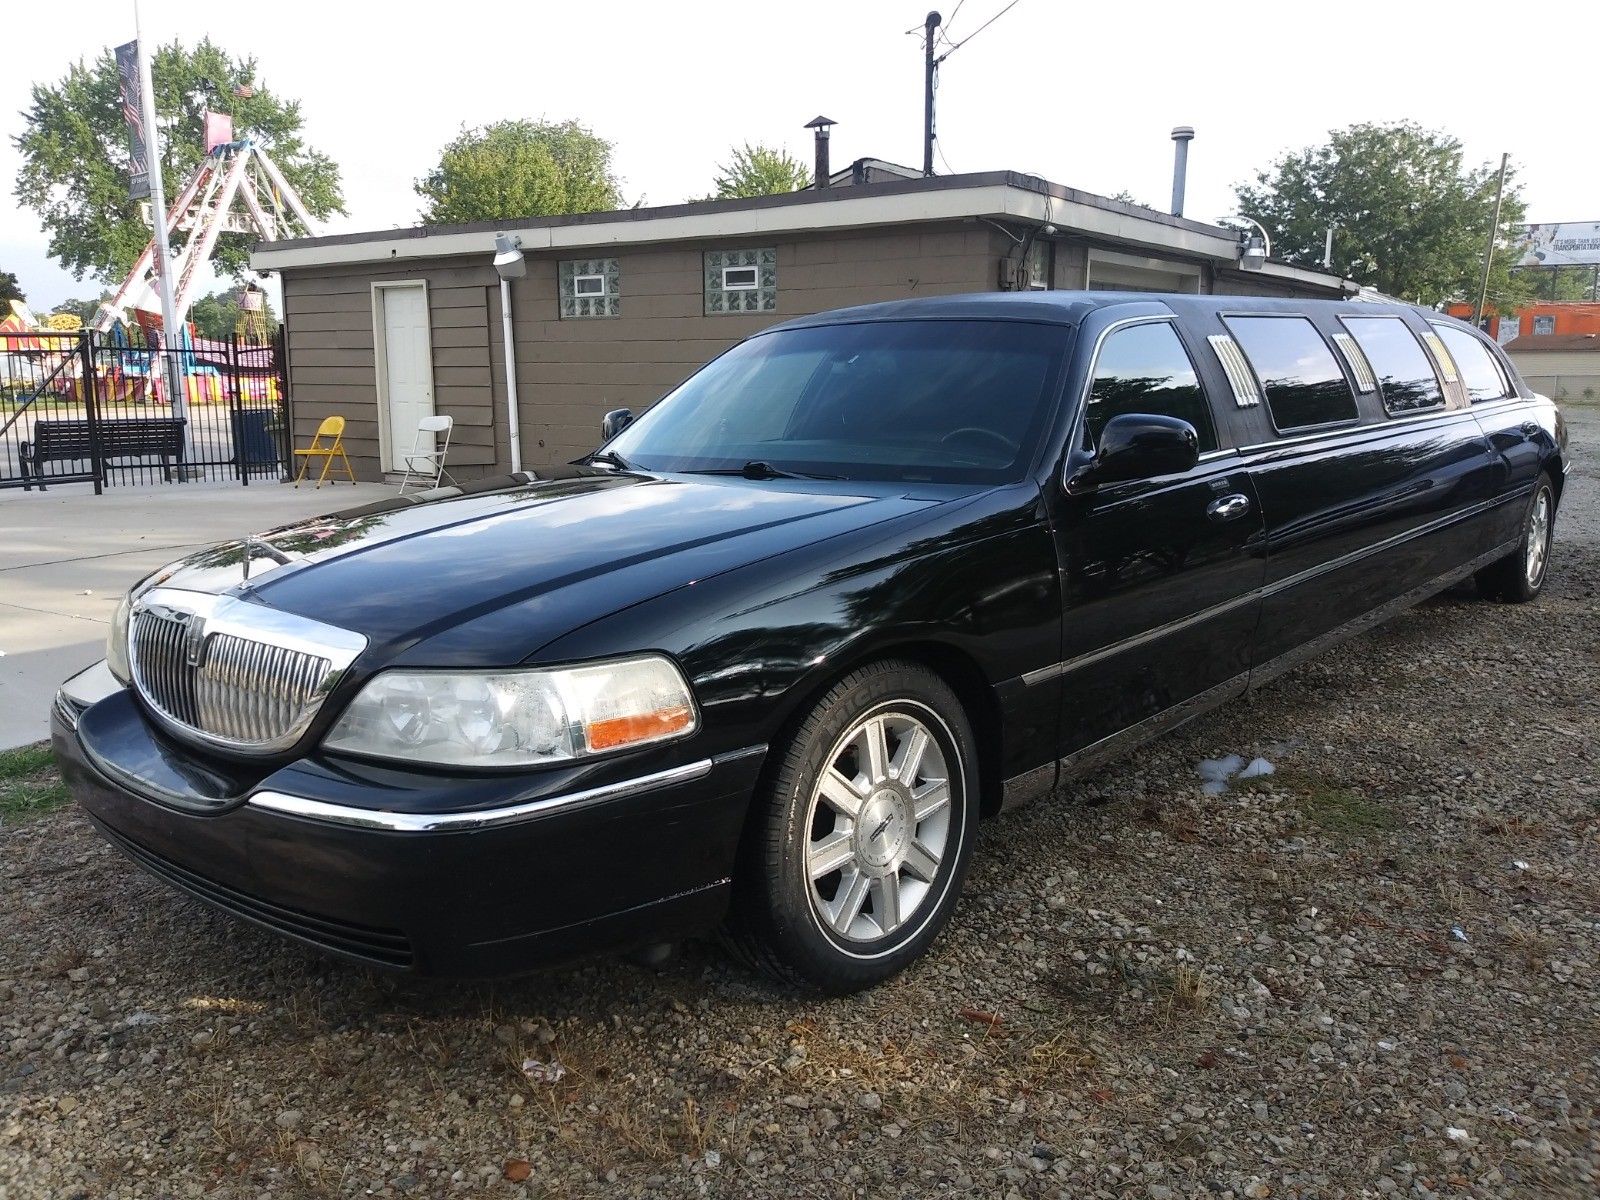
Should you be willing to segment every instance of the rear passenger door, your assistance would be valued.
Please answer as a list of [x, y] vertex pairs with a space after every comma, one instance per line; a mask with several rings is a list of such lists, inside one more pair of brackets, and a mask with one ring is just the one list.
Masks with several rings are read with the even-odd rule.
[[[1527, 401], [1521, 398], [1495, 354], [1474, 332], [1459, 326], [1434, 321], [1432, 328], [1441, 345], [1435, 350], [1445, 371], [1455, 372], [1497, 462], [1497, 490], [1510, 501], [1522, 497], [1532, 489], [1540, 471], [1540, 465], [1549, 448], [1543, 441], [1549, 436], [1532, 417]], [[1496, 543], [1520, 538], [1524, 506], [1507, 502], [1498, 508], [1492, 523]]]
[[[1081, 757], [1130, 726], [1180, 715], [1188, 702], [1242, 689], [1247, 678], [1261, 567], [1262, 517], [1250, 480], [1233, 450], [1220, 444], [1206, 389], [1178, 324], [1170, 317], [1138, 317], [1083, 330], [1091, 358], [1075, 372], [1080, 406], [1058, 475], [1046, 490], [1057, 548], [1064, 608], [1063, 661], [1050, 670], [1062, 677], [1062, 754]], [[1199, 437], [1200, 461], [1186, 472], [1069, 490], [1064, 481], [1093, 454], [1100, 432], [1113, 416], [1137, 413], [1176, 417], [1193, 424]]]
[[1251, 373], [1238, 387], [1253, 387], [1263, 403], [1250, 405], [1257, 439], [1242, 451], [1265, 513], [1267, 557], [1252, 684], [1292, 665], [1359, 621], [1470, 560], [1484, 538], [1485, 502], [1492, 494], [1492, 470], [1485, 440], [1463, 404], [1451, 402], [1415, 331], [1403, 317], [1379, 309], [1367, 316], [1356, 305], [1347, 316], [1324, 315], [1320, 325], [1309, 316], [1285, 311], [1221, 315], [1219, 354], [1236, 345]]

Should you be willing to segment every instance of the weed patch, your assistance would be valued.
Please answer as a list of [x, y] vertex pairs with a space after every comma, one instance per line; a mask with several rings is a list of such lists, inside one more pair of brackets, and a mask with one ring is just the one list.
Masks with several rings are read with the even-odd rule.
[[0, 752], [0, 820], [13, 820], [42, 815], [65, 805], [70, 798], [58, 772], [52, 752], [46, 743], [38, 744]]

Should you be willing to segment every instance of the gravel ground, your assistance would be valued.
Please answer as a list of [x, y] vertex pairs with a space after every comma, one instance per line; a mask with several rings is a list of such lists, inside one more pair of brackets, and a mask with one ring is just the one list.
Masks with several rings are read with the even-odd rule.
[[[395, 980], [332, 963], [212, 914], [137, 873], [69, 810], [0, 830], [0, 1197], [615, 1196], [1574, 1196], [1600, 1193], [1600, 702], [1600, 409], [1573, 409], [1576, 458], [1546, 594], [1534, 606], [1489, 606], [1458, 590], [1159, 742], [1073, 790], [1078, 803], [1043, 802], [988, 824], [957, 920], [927, 961], [866, 996], [822, 1002], [775, 993], [701, 946], [659, 972], [604, 960], [492, 987]], [[1232, 752], [1268, 755], [1280, 773], [1216, 797], [1200, 792], [1196, 761]], [[524, 1075], [527, 1060], [562, 1065], [559, 1081]]]

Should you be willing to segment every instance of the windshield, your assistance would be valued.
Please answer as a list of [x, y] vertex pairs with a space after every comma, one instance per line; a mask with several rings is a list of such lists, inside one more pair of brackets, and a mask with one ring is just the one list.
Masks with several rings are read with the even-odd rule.
[[996, 483], [1017, 480], [1031, 463], [1050, 405], [1069, 332], [1065, 327], [1021, 322], [926, 320], [864, 323], [796, 329], [755, 336], [708, 364], [611, 441], [607, 447], [640, 468], [661, 471], [738, 471], [751, 462], [765, 464], [775, 470], [848, 479]]

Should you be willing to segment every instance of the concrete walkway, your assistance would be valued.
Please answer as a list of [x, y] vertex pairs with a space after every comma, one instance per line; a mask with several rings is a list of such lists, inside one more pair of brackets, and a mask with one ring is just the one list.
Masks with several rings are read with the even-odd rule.
[[103, 657], [107, 627], [117, 602], [128, 587], [151, 570], [204, 545], [392, 495], [395, 488], [373, 484], [294, 488], [283, 484], [257, 482], [250, 485], [207, 483], [110, 487], [97, 497], [88, 485], [62, 485], [42, 493], [0, 489], [0, 729], [0, 750], [46, 738], [49, 708], [59, 682]]

